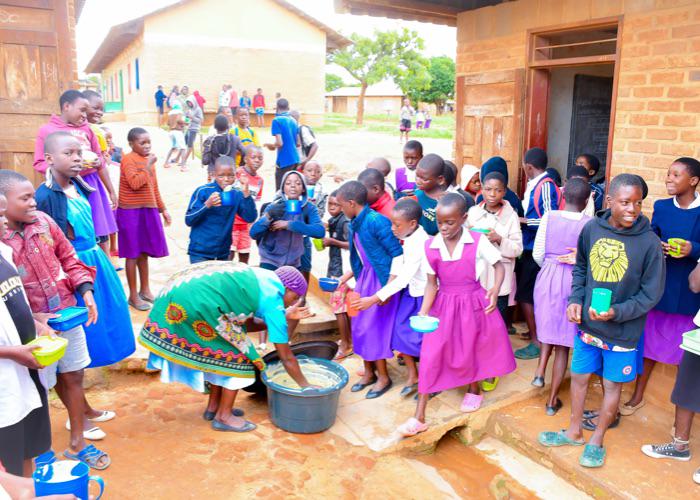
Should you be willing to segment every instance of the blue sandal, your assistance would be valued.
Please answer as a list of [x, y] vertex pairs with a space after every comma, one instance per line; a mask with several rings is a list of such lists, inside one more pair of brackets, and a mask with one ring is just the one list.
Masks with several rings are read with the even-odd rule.
[[539, 443], [547, 447], [557, 447], [570, 445], [571, 446], [580, 446], [586, 443], [582, 440], [578, 441], [570, 439], [565, 433], [565, 429], [557, 432], [553, 431], [545, 431], [540, 433], [538, 439]]
[[[63, 456], [67, 459], [79, 461], [84, 463], [95, 470], [104, 470], [111, 465], [111, 459], [108, 454], [98, 449], [92, 444], [85, 447], [84, 449], [77, 453], [73, 453], [68, 450], [63, 451]], [[100, 460], [106, 457], [106, 463], [100, 465]]]
[[598, 468], [603, 466], [605, 461], [606, 451], [604, 447], [591, 444], [587, 444], [585, 447], [583, 452], [579, 458], [579, 462], [581, 466], [591, 468]]

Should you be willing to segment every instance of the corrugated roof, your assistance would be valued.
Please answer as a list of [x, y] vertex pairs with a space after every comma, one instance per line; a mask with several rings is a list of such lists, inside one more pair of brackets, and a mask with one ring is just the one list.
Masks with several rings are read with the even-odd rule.
[[[143, 32], [145, 19], [169, 9], [175, 8], [192, 0], [180, 0], [180, 1], [153, 11], [143, 16], [112, 27], [86, 67], [85, 73], [99, 73], [107, 66], [134, 40]], [[351, 44], [350, 40], [331, 28], [285, 0], [271, 0], [273, 1], [326, 33], [326, 51], [340, 49]]]
[[[365, 97], [401, 97], [405, 94], [392, 81], [383, 81], [367, 87]], [[342, 87], [326, 94], [327, 97], [359, 97], [361, 88], [358, 86], [354, 86], [352, 87]]]

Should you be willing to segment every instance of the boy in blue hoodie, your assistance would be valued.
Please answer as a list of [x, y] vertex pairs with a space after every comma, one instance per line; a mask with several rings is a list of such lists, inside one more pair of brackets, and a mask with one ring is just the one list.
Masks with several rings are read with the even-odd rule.
[[[302, 257], [304, 253], [304, 237], [321, 238], [325, 237], [325, 230], [315, 204], [310, 203], [304, 176], [296, 171], [289, 171], [281, 178], [281, 189], [276, 200], [269, 204], [258, 221], [250, 227], [250, 236], [258, 242], [261, 263], [260, 267], [273, 271], [282, 266], [291, 266], [300, 269]], [[290, 213], [287, 209], [287, 200], [300, 200], [300, 213]]]
[[191, 227], [190, 240], [188, 251], [191, 264], [208, 260], [229, 260], [232, 228], [236, 214], [240, 216], [245, 222], [253, 222], [257, 215], [254, 197], [250, 194], [248, 180], [244, 175], [240, 176], [241, 191], [230, 189], [236, 180], [234, 159], [228, 156], [220, 156], [216, 160], [212, 177], [213, 181], [196, 189], [191, 198], [185, 217], [186, 224]]
[[[579, 333], [574, 340], [571, 382], [572, 415], [568, 429], [557, 432], [542, 432], [538, 439], [543, 446], [585, 445], [582, 432], [584, 407], [590, 376], [595, 373], [603, 378], [604, 398], [595, 429], [578, 462], [585, 467], [600, 467], [604, 464], [606, 452], [603, 443], [605, 432], [617, 415], [622, 385], [635, 379], [637, 368], [637, 348], [645, 323], [647, 314], [661, 299], [664, 289], [665, 264], [660, 241], [652, 229], [649, 221], [641, 212], [645, 189], [643, 180], [637, 175], [621, 174], [613, 179], [607, 199], [610, 208], [585, 226], [579, 238], [567, 315], [570, 322], [579, 324]], [[612, 292], [611, 305], [607, 311], [596, 311], [591, 307], [593, 290], [604, 287]], [[593, 426], [588, 418], [588, 428]]]

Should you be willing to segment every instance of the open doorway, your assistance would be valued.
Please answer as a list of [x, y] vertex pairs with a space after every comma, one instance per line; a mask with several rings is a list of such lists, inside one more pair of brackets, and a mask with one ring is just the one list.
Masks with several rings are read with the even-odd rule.
[[[524, 148], [541, 147], [548, 151], [549, 165], [557, 170], [563, 179], [577, 156], [584, 153], [593, 154], [600, 160], [601, 167], [595, 181], [604, 183], [609, 176], [609, 163], [612, 144], [621, 30], [619, 18], [597, 20], [583, 25], [557, 27], [540, 30], [530, 30], [528, 41], [528, 83], [525, 120], [526, 126]], [[524, 178], [521, 187], [525, 185]]]

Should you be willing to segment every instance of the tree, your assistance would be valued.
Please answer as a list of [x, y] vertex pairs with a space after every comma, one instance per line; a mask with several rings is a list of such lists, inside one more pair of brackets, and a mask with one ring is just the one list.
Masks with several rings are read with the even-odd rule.
[[343, 80], [340, 76], [330, 73], [326, 73], [325, 78], [325, 88], [326, 92], [331, 92], [337, 89], [346, 86]]
[[405, 28], [401, 31], [375, 32], [373, 37], [366, 37], [356, 34], [350, 36], [353, 44], [341, 50], [329, 54], [327, 59], [330, 64], [334, 63], [344, 68], [361, 86], [357, 110], [356, 124], [361, 125], [363, 121], [364, 109], [364, 98], [368, 86], [377, 83], [386, 78], [390, 78], [405, 92], [415, 89], [421, 89], [429, 85], [430, 76], [427, 70], [428, 62], [420, 53], [424, 46], [424, 41], [414, 32]]
[[428, 71], [431, 77], [429, 85], [423, 89], [417, 89], [413, 92], [409, 92], [410, 97], [415, 101], [424, 102], [435, 104], [439, 114], [443, 108], [446, 101], [454, 97], [455, 75], [455, 64], [452, 58], [445, 56], [439, 57], [432, 57], [429, 61]]

